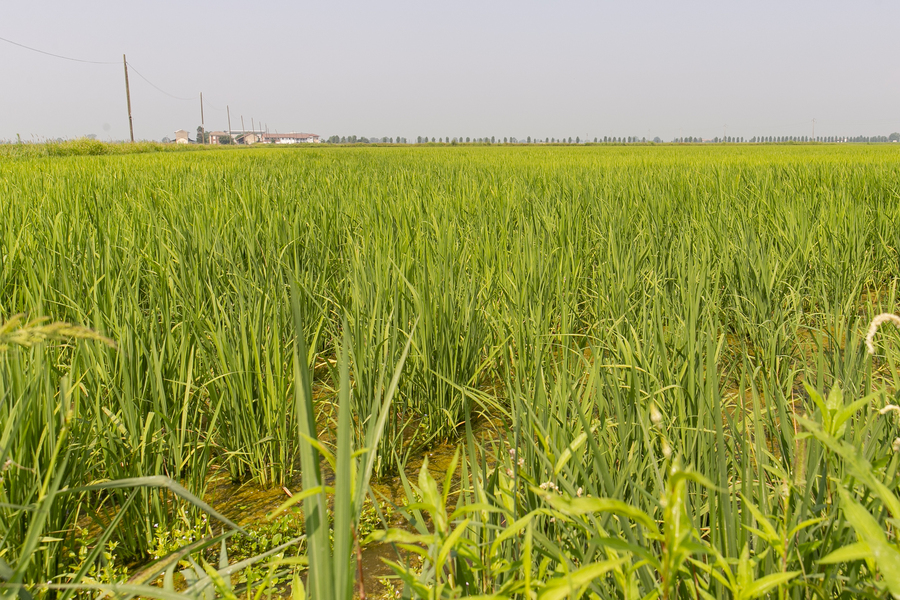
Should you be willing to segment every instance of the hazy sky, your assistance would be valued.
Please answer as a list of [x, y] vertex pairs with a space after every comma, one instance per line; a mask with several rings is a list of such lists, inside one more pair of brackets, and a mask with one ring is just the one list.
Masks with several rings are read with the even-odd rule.
[[130, 76], [135, 138], [157, 140], [181, 128], [195, 131], [200, 122], [199, 92], [203, 92], [207, 130], [227, 128], [225, 107], [230, 104], [232, 128], [263, 122], [273, 131], [301, 131], [329, 135], [519, 137], [694, 136], [738, 135], [811, 135], [814, 117], [816, 135], [884, 135], [900, 130], [900, 2], [771, 1], [735, 2], [618, 0], [614, 2], [448, 1], [319, 2], [259, 0], [255, 2], [170, 0], [84, 1], [3, 0], [0, 4], [0, 37], [48, 52], [85, 60], [113, 62], [106, 65], [79, 63], [46, 56], [0, 41], [0, 139], [74, 137], [92, 133], [103, 139], [125, 139], [128, 135], [122, 53], [137, 71], [174, 98], [157, 90], [132, 70]]

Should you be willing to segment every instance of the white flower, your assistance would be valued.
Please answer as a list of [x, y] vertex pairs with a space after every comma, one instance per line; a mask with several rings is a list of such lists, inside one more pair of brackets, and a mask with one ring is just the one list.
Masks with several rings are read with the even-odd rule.
[[580, 498], [583, 494], [583, 488], [581, 487], [579, 487], [576, 492], [576, 496]]

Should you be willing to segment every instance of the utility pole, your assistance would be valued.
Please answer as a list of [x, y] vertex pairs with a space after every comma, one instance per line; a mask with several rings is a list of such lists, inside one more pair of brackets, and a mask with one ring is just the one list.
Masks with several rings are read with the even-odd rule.
[[815, 128], [816, 120], [814, 117], [812, 120], [812, 140], [814, 143], [815, 139]]
[[230, 120], [230, 108], [227, 104], [226, 106], [228, 123], [229, 137], [231, 137], [232, 136], [232, 132]]
[[256, 132], [255, 129], [255, 123], [253, 118], [251, 116], [251, 129], [254, 133], [254, 136]]
[[123, 54], [123, 61], [125, 77], [126, 94], [128, 113], [130, 135], [130, 139], [133, 144], [134, 141], [133, 129], [132, 110], [131, 112], [130, 93], [129, 82], [128, 77], [127, 62], [125, 54]]
[[241, 117], [242, 135], [246, 132], [244, 122], [243, 116], [241, 114]]
[[203, 139], [203, 143], [206, 143], [206, 139], [205, 124], [203, 106], [202, 92], [200, 92], [200, 99], [201, 121], [201, 127]]

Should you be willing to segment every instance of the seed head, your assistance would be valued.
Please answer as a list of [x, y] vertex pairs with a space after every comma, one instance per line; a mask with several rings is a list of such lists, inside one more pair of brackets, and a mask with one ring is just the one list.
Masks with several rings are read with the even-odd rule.
[[786, 499], [789, 498], [791, 489], [789, 484], [786, 481], [781, 484], [781, 490], [780, 490], [782, 497]]
[[668, 443], [665, 439], [663, 439], [662, 444], [662, 452], [665, 459], [669, 459], [670, 458], [672, 454], [672, 450]]
[[869, 327], [865, 340], [867, 351], [872, 356], [875, 352], [873, 341], [876, 333], [881, 325], [886, 322], [892, 322], [896, 327], [900, 328], [900, 316], [890, 313], [883, 313], [876, 316], [872, 321]]

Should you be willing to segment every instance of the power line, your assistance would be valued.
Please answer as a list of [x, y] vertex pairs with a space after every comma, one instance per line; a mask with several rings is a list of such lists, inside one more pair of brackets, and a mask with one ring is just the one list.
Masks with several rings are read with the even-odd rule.
[[[35, 52], [57, 58], [81, 63], [92, 64], [113, 65], [119, 63], [112, 61], [93, 61], [80, 59], [56, 54], [35, 48], [1, 37], [0, 40], [19, 47]], [[189, 98], [179, 97], [169, 93], [157, 86], [141, 73], [129, 61], [128, 66], [151, 86], [160, 92], [175, 99], [191, 101], [195, 98]]]
[[205, 100], [206, 107], [207, 106], [217, 111], [222, 112], [226, 112], [226, 108], [220, 108], [214, 104], [209, 102], [207, 98], [207, 100]]
[[0, 37], [0, 40], [25, 49], [42, 54], [57, 58], [81, 63], [111, 65], [119, 63], [111, 61], [92, 61], [69, 57], [52, 53], [35, 48], [4, 38]]
[[143, 75], [134, 67], [132, 63], [129, 62], [127, 63], [130, 68], [150, 85], [158, 91], [170, 97], [175, 99], [189, 101], [193, 101], [197, 98], [191, 98], [179, 97], [169, 93], [164, 90], [160, 88], [148, 79]]

